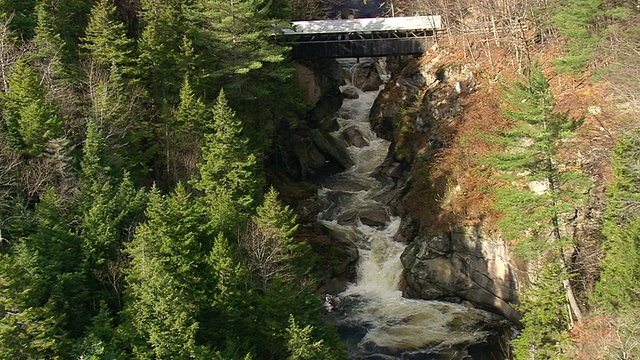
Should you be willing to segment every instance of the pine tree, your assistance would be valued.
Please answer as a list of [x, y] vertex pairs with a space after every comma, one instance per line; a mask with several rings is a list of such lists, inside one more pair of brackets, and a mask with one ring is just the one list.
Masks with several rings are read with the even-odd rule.
[[229, 2], [217, 0], [198, 0], [186, 9], [185, 14], [194, 25], [192, 31], [192, 38], [194, 46], [197, 50], [212, 45], [216, 46], [213, 52], [218, 55], [215, 64], [217, 71], [212, 74], [217, 78], [234, 74], [244, 74], [261, 68], [265, 62], [279, 62], [283, 60], [284, 49], [269, 43], [269, 37], [271, 33], [271, 21], [268, 17], [268, 6], [264, 7], [258, 2], [243, 0]]
[[26, 40], [30, 39], [35, 35], [34, 28], [36, 24], [36, 19], [34, 9], [37, 0], [23, 0], [19, 1], [11, 0], [0, 0], [0, 21], [7, 21], [11, 16], [12, 20], [9, 25], [10, 29], [17, 32], [20, 35], [19, 38]]
[[51, 84], [55, 81], [68, 77], [69, 66], [72, 62], [69, 60], [73, 57], [65, 50], [67, 45], [53, 24], [54, 18], [49, 6], [44, 2], [37, 2], [35, 9], [37, 16], [37, 20], [33, 42], [36, 47], [35, 52], [31, 55], [36, 66], [39, 67], [42, 79], [45, 84]]
[[112, 0], [99, 0], [92, 8], [89, 20], [81, 46], [87, 52], [91, 59], [100, 65], [108, 68], [115, 66], [122, 70], [131, 64], [133, 54], [132, 52], [133, 42], [126, 37], [126, 30], [124, 24], [120, 22], [116, 19], [116, 8]]
[[[70, 70], [78, 59], [78, 48], [80, 40], [84, 34], [93, 1], [77, 0], [52, 0], [48, 1], [38, 1], [36, 7], [37, 19], [38, 24], [36, 30], [36, 39], [45, 34], [38, 30], [45, 24], [50, 35], [55, 35], [59, 40], [61, 44], [60, 53], [60, 57], [65, 65], [69, 67], [65, 70]], [[49, 36], [44, 37], [48, 40], [52, 38]]]
[[615, 178], [607, 188], [607, 194], [608, 206], [604, 216], [605, 220], [603, 232], [606, 238], [603, 248], [605, 256], [602, 262], [602, 272], [596, 288], [595, 297], [596, 302], [609, 311], [622, 312], [636, 308], [640, 299], [640, 216], [638, 212], [640, 208], [640, 132], [636, 131], [623, 135], [618, 141], [614, 149], [613, 168]]
[[33, 155], [42, 155], [48, 141], [62, 135], [62, 120], [58, 117], [56, 107], [47, 102], [45, 90], [36, 71], [23, 60], [19, 60], [13, 68], [11, 76], [8, 80], [9, 89], [2, 98], [4, 127], [11, 145], [16, 148]]
[[[577, 321], [581, 320], [581, 313], [574, 296], [568, 273], [571, 262], [565, 254], [565, 248], [572, 243], [571, 234], [566, 231], [562, 218], [575, 213], [583, 198], [584, 189], [588, 186], [587, 176], [563, 164], [558, 152], [563, 141], [573, 136], [575, 128], [580, 125], [581, 120], [568, 119], [565, 115], [554, 112], [554, 100], [549, 84], [536, 64], [524, 82], [517, 82], [505, 92], [504, 116], [513, 122], [511, 129], [497, 133], [490, 140], [505, 147], [505, 151], [492, 154], [482, 161], [502, 172], [505, 185], [495, 190], [496, 200], [495, 207], [506, 215], [498, 222], [506, 238], [519, 239], [517, 252], [526, 259], [537, 259], [550, 264], [560, 263], [560, 267], [552, 266], [555, 272], [550, 272], [544, 281], [558, 282], [554, 284], [535, 284], [540, 289], [553, 289], [560, 284], [564, 285], [572, 309]], [[529, 314], [528, 323], [543, 322], [534, 318], [540, 313], [537, 306], [544, 306], [545, 296], [554, 296], [550, 294], [524, 298], [523, 307]], [[538, 343], [525, 344], [527, 340], [521, 340], [518, 345], [523, 349], [529, 346], [540, 347]]]
[[560, 58], [555, 61], [557, 67], [560, 71], [579, 72], [585, 69], [588, 62], [592, 59], [595, 46], [599, 41], [598, 36], [595, 32], [595, 23], [598, 16], [602, 15], [601, 4], [602, 6], [602, 0], [562, 0], [555, 6], [552, 18], [552, 23], [568, 41], [566, 46], [568, 54]]
[[181, 48], [186, 24], [182, 12], [180, 2], [163, 1], [159, 2], [148, 0], [142, 0], [140, 16], [144, 27], [138, 43], [138, 77], [158, 107], [167, 104], [172, 105], [176, 104], [182, 82], [186, 74], [186, 70], [184, 66], [184, 55]]
[[206, 231], [203, 215], [180, 184], [171, 196], [164, 197], [156, 190], [151, 193], [149, 206], [147, 210], [147, 222], [139, 226], [134, 239], [128, 246], [127, 251], [132, 258], [131, 266], [125, 278], [129, 284], [129, 299], [127, 313], [135, 329], [143, 339], [146, 346], [137, 346], [138, 358], [154, 357], [163, 359], [180, 358], [205, 358], [209, 351], [198, 343], [196, 336], [200, 325], [198, 320], [204, 301], [202, 297], [213, 274], [207, 272], [208, 250], [212, 248], [210, 233]]
[[205, 141], [202, 151], [203, 162], [199, 165], [200, 177], [195, 183], [196, 188], [204, 192], [206, 197], [210, 199], [227, 196], [230, 201], [235, 204], [235, 209], [241, 213], [248, 214], [255, 199], [259, 186], [257, 160], [255, 156], [248, 147], [248, 142], [242, 134], [242, 124], [228, 104], [224, 92], [221, 90], [213, 109], [213, 123], [208, 125], [210, 133], [205, 135]]
[[240, 243], [245, 253], [245, 261], [254, 278], [257, 285], [263, 289], [267, 288], [272, 281], [284, 281], [295, 287], [299, 286], [301, 282], [305, 280], [311, 266], [311, 250], [306, 242], [296, 242], [293, 237], [297, 229], [296, 218], [291, 209], [280, 202], [277, 191], [272, 187], [265, 195], [263, 204], [256, 209], [257, 214], [250, 220], [247, 231], [240, 237]]
[[42, 196], [37, 208], [37, 227], [31, 235], [15, 243], [9, 254], [3, 256], [0, 272], [1, 285], [0, 307], [2, 316], [0, 320], [0, 352], [3, 358], [30, 358], [67, 357], [70, 347], [69, 340], [81, 332], [90, 319], [86, 310], [87, 296], [85, 278], [80, 270], [80, 262], [77, 256], [80, 251], [78, 238], [69, 229], [66, 211], [60, 199], [55, 192], [49, 190]]
[[302, 328], [297, 324], [293, 316], [289, 315], [289, 326], [287, 329], [287, 334], [289, 338], [287, 342], [287, 347], [290, 353], [289, 360], [300, 360], [323, 359], [327, 358], [319, 356], [323, 351], [323, 340], [313, 341], [312, 336], [313, 327], [309, 325]]
[[542, 261], [542, 269], [537, 269], [539, 274], [538, 278], [524, 290], [521, 309], [524, 314], [522, 321], [523, 329], [513, 343], [515, 347], [514, 354], [516, 359], [552, 359], [557, 360], [570, 359], [566, 354], [568, 343], [568, 334], [566, 330], [568, 326], [568, 316], [565, 305], [566, 299], [561, 279], [564, 265], [559, 261], [557, 254], [548, 261]]
[[92, 295], [95, 299], [94, 303], [103, 302], [110, 305], [115, 312], [122, 309], [122, 290], [124, 286], [122, 279], [123, 261], [120, 251], [127, 240], [136, 218], [141, 216], [146, 204], [146, 195], [143, 189], [136, 191], [127, 173], [120, 177], [112, 173], [106, 154], [106, 150], [101, 133], [94, 122], [90, 121], [84, 148], [84, 156], [81, 164], [83, 172], [82, 178], [84, 182], [79, 191], [79, 210], [81, 218], [78, 232], [82, 240], [82, 252], [85, 272], [91, 277]]
[[204, 124], [209, 121], [211, 115], [204, 104], [201, 99], [196, 97], [192, 89], [188, 78], [185, 78], [180, 93], [180, 102], [170, 121], [166, 121], [164, 137], [164, 150], [167, 166], [166, 172], [168, 177], [175, 183], [185, 181], [194, 176], [197, 170], [195, 166], [200, 156], [199, 152], [202, 141], [202, 133], [204, 128]]

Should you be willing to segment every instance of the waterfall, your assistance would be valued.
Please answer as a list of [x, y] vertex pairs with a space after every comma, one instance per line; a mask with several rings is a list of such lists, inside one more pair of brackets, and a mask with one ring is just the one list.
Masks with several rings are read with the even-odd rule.
[[[376, 136], [369, 124], [369, 113], [379, 91], [364, 92], [358, 89], [358, 99], [345, 99], [342, 107], [335, 115], [341, 128], [331, 135], [342, 139], [346, 130], [357, 131], [364, 139], [367, 145], [359, 147], [354, 145], [347, 147], [355, 165], [348, 169], [327, 179], [319, 191], [319, 196], [323, 209], [317, 219], [329, 230], [356, 245], [360, 255], [357, 271], [357, 281], [349, 286], [342, 294], [334, 294], [341, 304], [328, 315], [346, 342], [351, 359], [471, 359], [467, 349], [470, 345], [481, 343], [491, 334], [484, 330], [487, 323], [495, 320], [495, 315], [465, 305], [434, 301], [403, 299], [400, 287], [403, 269], [399, 258], [406, 245], [395, 242], [393, 238], [400, 226], [400, 218], [387, 206], [377, 199], [383, 194], [394, 189], [394, 182], [372, 173], [381, 164], [387, 155], [391, 143]], [[353, 62], [344, 64], [346, 69], [355, 67]]]

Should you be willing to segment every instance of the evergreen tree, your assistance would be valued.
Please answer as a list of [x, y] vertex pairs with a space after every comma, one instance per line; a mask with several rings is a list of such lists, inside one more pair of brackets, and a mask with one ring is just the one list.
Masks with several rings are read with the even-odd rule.
[[300, 360], [327, 359], [327, 354], [323, 354], [324, 350], [324, 345], [322, 340], [316, 341], [313, 340], [312, 335], [313, 327], [309, 325], [302, 328], [297, 324], [293, 316], [289, 315], [289, 326], [287, 329], [287, 333], [289, 337], [287, 343], [287, 347], [290, 353], [289, 360]]
[[194, 176], [197, 170], [195, 167], [200, 155], [199, 151], [202, 143], [202, 133], [205, 125], [209, 120], [211, 116], [201, 99], [196, 97], [192, 89], [188, 78], [185, 78], [180, 94], [180, 102], [170, 121], [166, 122], [166, 130], [164, 136], [164, 151], [167, 164], [166, 175], [175, 183], [188, 179]]
[[9, 26], [11, 30], [15, 31], [20, 35], [19, 38], [27, 40], [35, 36], [34, 29], [36, 22], [34, 8], [37, 0], [23, 0], [19, 1], [11, 0], [0, 0], [0, 21], [6, 21], [11, 19]]
[[277, 192], [272, 186], [264, 198], [263, 204], [256, 209], [257, 214], [251, 218], [247, 232], [241, 237], [240, 241], [245, 253], [247, 266], [252, 273], [257, 285], [265, 290], [273, 280], [288, 282], [294, 287], [299, 286], [302, 281], [306, 280], [310, 267], [311, 248], [304, 242], [296, 242], [293, 237], [297, 229], [296, 218], [291, 209], [280, 202]]
[[120, 251], [127, 240], [136, 218], [142, 214], [146, 204], [146, 195], [143, 189], [136, 191], [127, 173], [121, 178], [111, 173], [101, 133], [94, 122], [90, 121], [84, 148], [84, 156], [82, 161], [83, 179], [84, 183], [80, 189], [79, 202], [81, 217], [78, 232], [82, 239], [84, 270], [91, 279], [93, 303], [98, 304], [102, 301], [115, 311], [121, 310], [122, 306], [121, 292], [124, 285], [122, 281], [123, 260]]
[[19, 60], [13, 68], [11, 76], [8, 80], [9, 89], [2, 98], [2, 102], [4, 110], [3, 115], [4, 125], [8, 140], [13, 147], [33, 155], [42, 155], [48, 141], [54, 139], [62, 134], [63, 129], [61, 120], [58, 116], [56, 107], [47, 102], [45, 90], [35, 70], [23, 60]]
[[133, 42], [126, 37], [126, 30], [124, 24], [120, 22], [116, 19], [116, 8], [112, 0], [98, 0], [92, 9], [81, 47], [87, 52], [91, 59], [100, 65], [108, 68], [112, 66], [117, 66], [120, 70], [131, 64], [133, 54], [132, 52]]
[[[577, 304], [568, 275], [570, 264], [564, 253], [564, 248], [572, 243], [572, 238], [561, 222], [562, 217], [576, 212], [588, 182], [586, 176], [564, 165], [558, 154], [562, 141], [574, 135], [574, 131], [581, 121], [569, 119], [563, 114], [555, 113], [553, 95], [545, 78], [536, 64], [524, 82], [517, 82], [505, 92], [504, 116], [514, 123], [509, 130], [499, 132], [490, 140], [503, 146], [505, 151], [492, 154], [482, 161], [502, 172], [506, 184], [495, 191], [497, 209], [505, 213], [499, 224], [505, 235], [511, 239], [519, 239], [518, 251], [521, 256], [530, 259], [541, 259], [543, 268], [547, 267], [547, 273], [542, 281], [557, 282], [553, 284], [536, 283], [538, 290], [535, 296], [526, 296], [523, 302], [528, 324], [544, 323], [543, 319], [534, 319], [539, 314], [551, 311], [555, 314], [564, 305], [556, 304], [560, 308], [553, 311], [547, 308], [546, 300], [554, 297], [553, 293], [541, 294], [542, 289], [550, 290], [564, 284], [566, 294], [577, 320], [581, 320], [581, 311]], [[524, 337], [517, 343], [521, 349], [542, 347], [540, 343], [526, 343], [534, 337]], [[554, 336], [543, 338], [553, 342]], [[553, 331], [563, 331], [557, 326]], [[550, 266], [558, 262], [562, 266]]]
[[78, 59], [78, 48], [80, 40], [84, 35], [93, 1], [79, 0], [51, 0], [47, 1], [39, 1], [36, 6], [36, 11], [38, 18], [38, 25], [36, 29], [36, 38], [40, 37], [44, 34], [37, 29], [46, 23], [47, 31], [59, 38], [61, 43], [60, 56], [64, 64], [68, 66], [67, 70], [71, 69]]
[[[244, 74], [262, 67], [264, 62], [281, 62], [284, 58], [283, 54], [285, 49], [270, 44], [269, 39], [272, 19], [268, 18], [268, 7], [256, 1], [242, 0], [232, 2], [216, 0], [198, 0], [186, 9], [186, 16], [194, 25], [191, 31], [194, 48], [199, 49], [211, 46], [216, 46], [212, 52], [218, 56], [214, 64], [217, 71], [213, 72], [213, 76], [218, 78], [234, 74]], [[202, 58], [203, 62], [210, 60]]]
[[567, 55], [561, 57], [555, 61], [558, 70], [563, 71], [578, 72], [583, 70], [592, 58], [594, 48], [598, 41], [598, 37], [595, 33], [595, 24], [597, 17], [602, 14], [601, 6], [602, 0], [560, 0], [554, 9], [554, 13], [552, 17], [552, 23], [568, 41], [566, 47]]
[[257, 160], [255, 156], [248, 147], [248, 142], [242, 134], [242, 124], [228, 104], [224, 92], [221, 90], [213, 109], [213, 123], [207, 125], [210, 133], [205, 134], [205, 141], [202, 151], [203, 162], [199, 165], [200, 177], [195, 183], [196, 188], [204, 192], [206, 198], [211, 199], [226, 197], [235, 205], [236, 210], [240, 213], [248, 214], [255, 199], [259, 183]]
[[148, 144], [152, 135], [149, 129], [149, 123], [143, 108], [146, 104], [142, 89], [134, 84], [129, 83], [123, 79], [121, 72], [117, 66], [111, 66], [109, 70], [90, 63], [86, 75], [89, 79], [86, 92], [88, 97], [84, 103], [88, 106], [83, 110], [91, 119], [87, 121], [94, 122], [96, 127], [103, 133], [105, 150], [109, 155], [109, 165], [113, 171], [119, 172], [122, 168], [130, 172], [133, 180], [142, 180], [142, 177], [147, 175], [150, 158], [154, 155], [156, 150]]
[[640, 132], [635, 131], [624, 135], [618, 141], [614, 149], [613, 168], [615, 178], [607, 188], [607, 194], [608, 206], [604, 216], [605, 220], [603, 232], [606, 238], [603, 248], [605, 256], [602, 262], [602, 272], [596, 288], [595, 298], [598, 303], [609, 311], [623, 312], [636, 308], [640, 299], [640, 216], [637, 210], [640, 208]]
[[37, 20], [33, 42], [36, 47], [35, 52], [31, 55], [36, 65], [39, 66], [43, 82], [47, 84], [51, 84], [56, 80], [63, 79], [68, 76], [71, 55], [65, 52], [65, 48], [66, 44], [55, 27], [53, 23], [54, 18], [45, 2], [38, 2], [35, 9], [37, 16]]
[[160, 2], [149, 0], [142, 0], [141, 5], [140, 17], [144, 27], [138, 43], [138, 77], [158, 107], [176, 104], [183, 79], [186, 74], [184, 55], [181, 48], [185, 31], [186, 22], [183, 16], [180, 1], [164, 1]]
[[203, 228], [206, 223], [201, 212], [180, 184], [171, 196], [164, 197], [155, 189], [151, 194], [147, 215], [148, 221], [140, 226], [133, 241], [128, 246], [127, 251], [132, 258], [131, 267], [126, 275], [129, 297], [127, 312], [134, 328], [144, 341], [145, 346], [135, 346], [135, 351], [138, 358], [147, 358], [151, 357], [163, 359], [188, 358], [207, 358], [208, 350], [199, 344], [196, 337], [200, 324], [198, 320], [204, 300], [202, 297], [214, 275], [207, 272], [207, 249], [211, 249], [211, 234]]
[[537, 269], [539, 276], [524, 291], [521, 298], [522, 302], [520, 309], [524, 314], [522, 321], [524, 328], [514, 341], [514, 355], [516, 359], [552, 359], [556, 360], [569, 359], [565, 352], [568, 346], [568, 334], [566, 330], [568, 326], [568, 316], [565, 305], [566, 299], [565, 292], [559, 274], [563, 273], [563, 266], [556, 253], [549, 261], [543, 261], [541, 269]]
[[69, 231], [68, 221], [64, 207], [58, 196], [50, 189], [42, 197], [37, 207], [37, 229], [28, 237], [20, 240], [14, 245], [9, 254], [3, 256], [0, 274], [2, 295], [0, 299], [0, 352], [3, 358], [33, 358], [66, 357], [70, 349], [69, 339], [79, 335], [90, 319], [86, 311], [87, 297], [85, 278], [80, 271], [80, 262], [77, 256], [80, 251], [78, 238]]

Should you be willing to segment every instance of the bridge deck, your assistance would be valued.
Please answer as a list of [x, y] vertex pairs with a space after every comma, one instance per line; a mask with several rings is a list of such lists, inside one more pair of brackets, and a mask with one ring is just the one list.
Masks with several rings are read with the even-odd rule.
[[296, 21], [292, 23], [294, 29], [282, 29], [283, 35], [301, 35], [324, 34], [340, 34], [360, 32], [370, 33], [379, 32], [404, 31], [421, 30], [442, 30], [442, 22], [440, 16], [417, 16], [413, 17], [368, 18], [335, 20]]
[[432, 41], [435, 33], [442, 30], [441, 16], [417, 16], [415, 17], [376, 18], [368, 18], [337, 20], [298, 21], [292, 23], [292, 28], [281, 29], [274, 34], [277, 42], [291, 45], [293, 58], [312, 58], [369, 57], [393, 55], [412, 55], [424, 53], [428, 43]]

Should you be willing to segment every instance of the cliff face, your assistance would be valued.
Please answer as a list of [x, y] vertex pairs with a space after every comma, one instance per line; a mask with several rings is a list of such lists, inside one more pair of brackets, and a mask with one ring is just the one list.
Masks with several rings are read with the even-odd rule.
[[[520, 284], [536, 277], [524, 261], [517, 260], [513, 253], [514, 244], [503, 239], [496, 223], [503, 216], [493, 208], [493, 191], [500, 181], [494, 170], [479, 162], [477, 157], [500, 149], [481, 135], [508, 129], [510, 125], [500, 113], [503, 86], [521, 78], [522, 64], [515, 63], [504, 48], [482, 47], [466, 54], [458, 47], [432, 48], [422, 59], [406, 59], [393, 62], [389, 68], [393, 75], [373, 108], [370, 120], [378, 134], [392, 141], [392, 154], [381, 171], [399, 170], [399, 183], [404, 189], [403, 196], [396, 206], [405, 219], [398, 240], [410, 243], [402, 257], [405, 273], [406, 295], [410, 297], [456, 301], [467, 301], [501, 314], [515, 322], [521, 317], [514, 309]], [[555, 96], [555, 111], [576, 119], [585, 119], [576, 137], [565, 141], [560, 157], [565, 165], [577, 169], [591, 177], [593, 185], [586, 193], [588, 200], [570, 219], [561, 219], [574, 240], [572, 248], [566, 250], [572, 264], [570, 271], [577, 275], [572, 279], [581, 307], [586, 308], [587, 298], [597, 279], [597, 260], [602, 242], [599, 220], [604, 206], [604, 189], [610, 169], [608, 158], [613, 140], [609, 128], [616, 125], [615, 109], [607, 105], [607, 92], [604, 85], [580, 81], [555, 73], [551, 63], [558, 50], [548, 46], [537, 45], [529, 50], [539, 60]], [[601, 107], [606, 115], [594, 115], [592, 110]]]
[[380, 96], [371, 113], [371, 122], [379, 135], [392, 141], [392, 153], [386, 164], [395, 164], [396, 168], [409, 169], [402, 176], [405, 194], [398, 207], [405, 218], [405, 227], [397, 238], [409, 243], [401, 258], [404, 268], [405, 296], [431, 300], [468, 301], [479, 307], [499, 313], [514, 322], [518, 322], [520, 315], [512, 306], [517, 300], [517, 283], [510, 250], [503, 241], [482, 230], [482, 224], [461, 216], [456, 220], [448, 219], [446, 206], [452, 197], [463, 196], [452, 174], [432, 175], [438, 167], [438, 156], [443, 149], [449, 147], [457, 134], [457, 118], [464, 110], [464, 102], [476, 91], [478, 84], [475, 74], [480, 69], [473, 63], [448, 63], [442, 60], [440, 50], [433, 48], [431, 56], [421, 60], [410, 59], [405, 63], [396, 63], [395, 74]]

